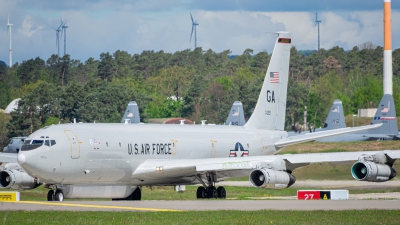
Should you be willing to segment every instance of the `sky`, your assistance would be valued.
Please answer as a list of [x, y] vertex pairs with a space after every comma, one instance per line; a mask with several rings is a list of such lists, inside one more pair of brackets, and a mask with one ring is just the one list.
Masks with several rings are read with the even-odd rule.
[[[118, 50], [126, 51], [130, 54], [139, 54], [145, 50], [173, 52], [194, 48], [194, 37], [190, 40], [192, 28], [191, 13], [195, 21], [199, 24], [196, 28], [197, 34], [197, 46], [205, 50], [211, 49], [217, 53], [228, 49], [234, 54], [241, 54], [248, 48], [253, 49], [255, 54], [261, 51], [272, 52], [276, 35], [268, 32], [285, 31], [292, 31], [292, 44], [299, 50], [308, 50], [317, 49], [316, 9], [318, 6], [318, 19], [320, 20], [321, 48], [329, 49], [336, 46], [349, 50], [366, 42], [371, 42], [376, 45], [383, 46], [383, 0], [301, 0], [169, 0], [7, 0], [0, 0], [0, 38], [0, 60], [9, 63], [9, 39], [7, 29], [7, 20], [8, 16], [12, 25], [12, 43], [13, 63], [39, 57], [46, 61], [53, 54], [57, 54], [55, 27], [59, 28], [61, 20], [66, 20], [66, 53], [83, 63], [91, 57], [99, 59], [101, 53], [110, 52], [111, 54]], [[400, 24], [400, 1], [393, 1], [392, 5], [392, 27], [393, 49], [400, 48], [400, 29], [393, 24]], [[64, 55], [64, 35], [60, 40], [60, 54]]]

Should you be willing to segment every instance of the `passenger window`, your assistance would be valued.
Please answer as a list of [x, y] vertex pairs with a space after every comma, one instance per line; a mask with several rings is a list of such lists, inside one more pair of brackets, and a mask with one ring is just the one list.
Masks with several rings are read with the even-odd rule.
[[56, 143], [56, 141], [54, 140], [49, 141], [51, 142], [51, 146], [54, 146]]
[[49, 146], [50, 146], [50, 141], [49, 140], [45, 140], [45, 141], [44, 145]]

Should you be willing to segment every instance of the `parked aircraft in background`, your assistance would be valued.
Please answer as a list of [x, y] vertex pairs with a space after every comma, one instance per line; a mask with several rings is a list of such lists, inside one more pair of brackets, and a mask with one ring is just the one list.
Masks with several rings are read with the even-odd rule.
[[385, 94], [382, 98], [378, 106], [377, 111], [374, 117], [371, 122], [371, 124], [382, 124], [382, 126], [377, 128], [365, 131], [362, 131], [344, 135], [340, 135], [332, 137], [325, 138], [317, 140], [319, 142], [350, 142], [357, 141], [380, 140], [390, 140], [397, 139], [398, 131], [398, 126], [397, 122], [393, 96], [389, 94]]
[[228, 113], [228, 117], [225, 123], [225, 125], [229, 125], [242, 126], [245, 124], [245, 120], [243, 106], [241, 102], [239, 101], [235, 101], [232, 106], [229, 115]]
[[345, 128], [346, 127], [345, 120], [342, 103], [340, 100], [334, 100], [334, 101], [324, 124], [324, 127], [315, 129], [316, 128], [310, 128], [310, 130], [306, 130], [305, 132], [298, 132], [294, 131], [288, 132], [289, 136], [297, 135], [302, 134], [315, 132], [341, 128]]
[[[65, 198], [112, 198], [116, 200], [141, 200], [141, 186], [149, 185], [156, 186], [202, 184], [197, 190], [197, 198], [226, 198], [226, 189], [221, 186], [216, 188], [216, 183], [227, 178], [249, 175], [251, 184], [259, 188], [285, 188], [291, 186], [295, 181], [292, 171], [307, 164], [321, 162], [357, 161], [352, 168], [351, 173], [356, 180], [380, 182], [392, 179], [397, 174], [392, 167], [394, 160], [400, 157], [400, 151], [386, 151], [280, 155], [276, 155], [285, 146], [314, 140], [334, 135], [376, 128], [379, 124], [357, 127], [336, 129], [289, 137], [284, 127], [291, 41], [289, 32], [279, 32], [260, 94], [254, 112], [244, 126], [205, 126], [142, 124], [104, 124], [98, 123], [82, 124], [78, 123], [54, 125], [40, 129], [29, 136], [19, 152], [17, 160], [27, 173], [23, 174], [15, 170], [0, 171], [0, 186], [7, 187], [23, 183], [30, 183], [34, 186], [45, 182], [45, 187], [50, 189], [47, 196], [48, 201], [61, 201]], [[14, 160], [1, 153], [0, 163]], [[30, 175], [34, 180], [24, 180], [24, 175]]]
[[121, 123], [140, 123], [140, 116], [138, 106], [136, 102], [134, 101], [130, 101], [128, 105], [126, 110], [125, 111], [124, 115], [121, 121]]
[[6, 153], [18, 153], [23, 143], [26, 138], [27, 137], [13, 137], [10, 142], [7, 146], [3, 148], [3, 152]]

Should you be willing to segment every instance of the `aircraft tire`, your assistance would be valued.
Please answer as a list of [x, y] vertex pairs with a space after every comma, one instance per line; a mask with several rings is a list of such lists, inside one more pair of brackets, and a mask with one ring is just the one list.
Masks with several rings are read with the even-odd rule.
[[58, 201], [62, 202], [64, 199], [64, 195], [62, 191], [63, 190], [57, 190], [55, 193], [54, 197], [54, 201]]
[[210, 198], [216, 198], [218, 197], [217, 192], [217, 188], [216, 190], [215, 186], [210, 186], [209, 188], [208, 186], [207, 193], [207, 197]]
[[226, 191], [224, 187], [222, 186], [221, 186], [217, 188], [217, 194], [218, 198], [220, 198], [225, 199], [226, 197]]
[[197, 199], [201, 199], [206, 198], [206, 189], [202, 186], [198, 187], [198, 188], [196, 193]]
[[54, 201], [54, 190], [49, 190], [47, 196], [47, 201]]
[[129, 197], [129, 200], [140, 201], [141, 199], [141, 190], [138, 186], [134, 191]]

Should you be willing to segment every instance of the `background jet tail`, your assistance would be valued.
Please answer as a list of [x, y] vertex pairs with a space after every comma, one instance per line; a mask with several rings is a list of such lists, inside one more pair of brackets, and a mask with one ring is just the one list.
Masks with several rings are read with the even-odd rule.
[[121, 121], [121, 123], [140, 123], [140, 116], [138, 106], [136, 102], [134, 101], [130, 101], [126, 109], [125, 113]]
[[244, 127], [249, 128], [276, 130], [284, 130], [287, 94], [288, 76], [291, 43], [290, 32], [278, 32], [278, 36], [276, 40], [275, 45], [260, 94], [255, 108], [250, 118]]
[[346, 126], [345, 119], [344, 115], [342, 102], [339, 100], [334, 100], [333, 104], [326, 119], [325, 123], [323, 128], [326, 130], [332, 129], [345, 128]]
[[225, 123], [225, 125], [230, 125], [243, 126], [245, 123], [244, 112], [242, 103], [239, 101], [235, 101], [233, 104], [227, 119]]
[[384, 124], [380, 127], [369, 131], [371, 134], [384, 134], [388, 135], [392, 137], [398, 135], [398, 128], [396, 116], [396, 112], [394, 102], [393, 96], [390, 94], [385, 94], [382, 98], [380, 102], [376, 113], [374, 118], [373, 119], [371, 124], [375, 124], [382, 123]]

